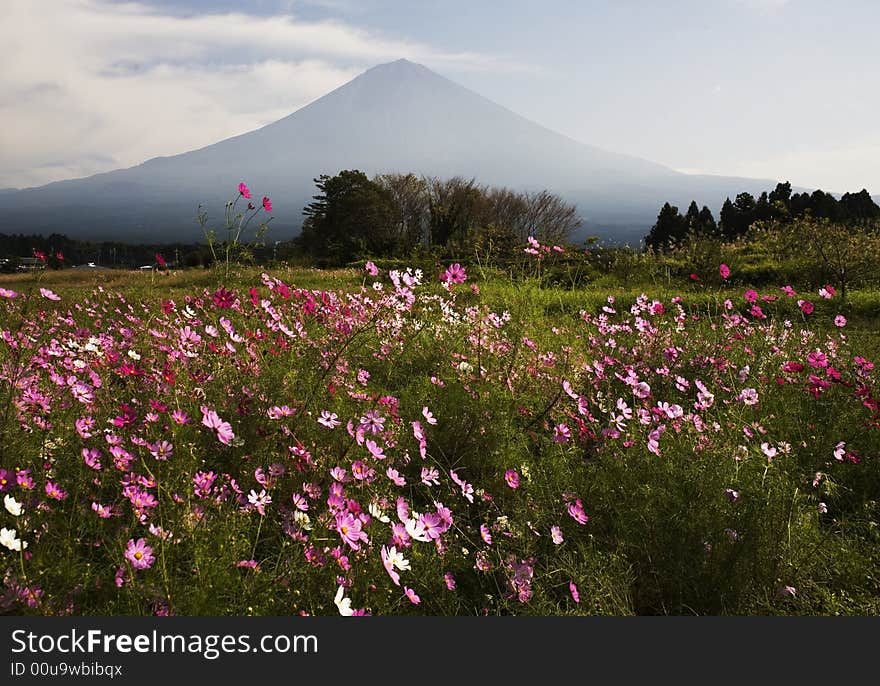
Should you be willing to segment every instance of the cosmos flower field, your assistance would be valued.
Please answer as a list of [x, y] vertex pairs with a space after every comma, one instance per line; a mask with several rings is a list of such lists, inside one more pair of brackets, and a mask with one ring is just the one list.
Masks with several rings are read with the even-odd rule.
[[[724, 614], [876, 614], [878, 610], [878, 500], [880, 496], [880, 347], [875, 320], [852, 317], [832, 287], [808, 292], [787, 284], [757, 290], [726, 285], [697, 293], [692, 283], [669, 289], [555, 294], [534, 283], [480, 277], [468, 264], [452, 265], [440, 274], [381, 269], [370, 263], [343, 285], [310, 273], [304, 288], [298, 272], [239, 269], [230, 277], [195, 271], [198, 277], [134, 274], [130, 287], [87, 282], [55, 287], [17, 277], [0, 283], [0, 607], [5, 614], [75, 615]], [[539, 258], [545, 246], [527, 245]]]

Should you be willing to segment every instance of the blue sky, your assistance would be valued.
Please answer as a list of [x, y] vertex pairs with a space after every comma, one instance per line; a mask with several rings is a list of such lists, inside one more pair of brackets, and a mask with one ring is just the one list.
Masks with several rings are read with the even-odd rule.
[[0, 186], [27, 186], [99, 172], [206, 145], [276, 120], [378, 63], [407, 56], [537, 122], [589, 144], [650, 159], [683, 171], [789, 179], [798, 185], [841, 191], [866, 188], [880, 195], [880, 88], [880, 51], [876, 47], [880, 3], [868, 1], [746, 0], [575, 2], [478, 1], [400, 2], [389, 0], [146, 0], [136, 3], [95, 0], [4, 0], [5, 21], [0, 26], [0, 38], [11, 54], [0, 69]]

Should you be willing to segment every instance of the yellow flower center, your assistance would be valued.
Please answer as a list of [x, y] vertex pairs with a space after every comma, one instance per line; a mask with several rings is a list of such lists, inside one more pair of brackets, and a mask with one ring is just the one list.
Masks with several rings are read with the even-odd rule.
[[135, 559], [140, 560], [142, 559], [143, 555], [144, 554], [140, 551], [138, 551], [134, 553], [134, 555]]

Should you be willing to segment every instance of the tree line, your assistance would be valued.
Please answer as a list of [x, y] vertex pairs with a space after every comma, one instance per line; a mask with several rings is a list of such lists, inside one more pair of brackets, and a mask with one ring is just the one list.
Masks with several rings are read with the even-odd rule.
[[405, 257], [421, 250], [450, 258], [466, 254], [482, 242], [490, 240], [501, 246], [522, 245], [531, 234], [545, 243], [563, 243], [582, 224], [575, 206], [546, 191], [522, 192], [480, 184], [476, 180], [457, 177], [447, 179], [409, 174], [383, 174], [370, 178], [360, 170], [344, 170], [334, 176], [323, 175], [314, 180], [319, 192], [305, 209], [301, 234], [295, 241], [301, 251], [314, 257], [322, 265], [340, 265], [367, 257]]
[[156, 265], [156, 254], [162, 255], [169, 266], [199, 266], [210, 262], [210, 253], [204, 244], [188, 243], [136, 244], [114, 241], [96, 241], [80, 240], [56, 233], [48, 235], [0, 234], [0, 259], [4, 260], [0, 270], [15, 271], [22, 258], [30, 258], [36, 251], [46, 256], [46, 265], [52, 268], [61, 268], [92, 263], [106, 267], [135, 268], [146, 265]]
[[762, 192], [757, 199], [748, 192], [739, 193], [733, 201], [728, 197], [722, 206], [717, 223], [706, 205], [701, 209], [692, 201], [686, 213], [681, 215], [678, 208], [666, 202], [660, 210], [656, 222], [644, 239], [645, 246], [656, 251], [664, 250], [681, 243], [693, 236], [706, 236], [717, 237], [725, 241], [732, 241], [745, 235], [755, 222], [771, 222], [786, 224], [805, 218], [824, 220], [837, 224], [854, 225], [863, 225], [880, 219], [880, 209], [865, 188], [857, 193], [846, 193], [838, 200], [832, 195], [821, 190], [793, 194], [790, 182], [776, 184], [775, 190]]

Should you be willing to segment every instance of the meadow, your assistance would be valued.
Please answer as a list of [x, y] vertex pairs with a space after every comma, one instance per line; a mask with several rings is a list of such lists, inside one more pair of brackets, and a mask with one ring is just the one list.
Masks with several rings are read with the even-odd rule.
[[793, 281], [755, 286], [731, 264], [703, 264], [693, 276], [610, 265], [604, 273], [547, 278], [555, 251], [534, 241], [516, 273], [476, 260], [422, 270], [378, 262], [332, 272], [290, 267], [137, 272], [61, 270], [0, 277], [0, 566], [0, 607], [5, 614], [76, 615], [508, 614], [557, 615], [877, 614], [880, 610], [880, 398], [878, 394], [880, 293], [865, 286], [842, 297], [832, 285]]

